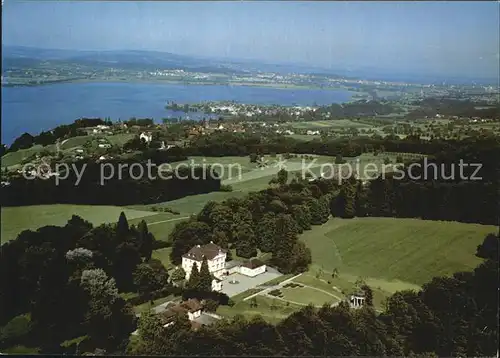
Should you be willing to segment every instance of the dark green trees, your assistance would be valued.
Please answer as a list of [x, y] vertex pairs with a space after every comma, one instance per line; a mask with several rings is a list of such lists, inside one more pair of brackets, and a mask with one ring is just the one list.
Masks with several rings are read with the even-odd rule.
[[212, 282], [213, 278], [209, 271], [208, 262], [206, 258], [207, 257], [204, 257], [200, 268], [199, 277], [199, 286], [196, 288], [200, 291], [205, 292], [210, 292], [212, 289]]

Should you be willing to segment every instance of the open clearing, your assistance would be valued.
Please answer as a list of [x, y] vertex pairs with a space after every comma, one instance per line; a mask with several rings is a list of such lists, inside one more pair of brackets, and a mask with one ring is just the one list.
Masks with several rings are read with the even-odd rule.
[[390, 292], [422, 284], [439, 275], [449, 275], [458, 271], [471, 270], [482, 261], [475, 256], [476, 248], [488, 233], [494, 233], [498, 229], [494, 226], [413, 219], [379, 218], [357, 218], [349, 220], [334, 218], [324, 224], [304, 233], [301, 238], [312, 251], [313, 262], [312, 269], [331, 272], [336, 268], [342, 277], [353, 283], [360, 276], [368, 283]]
[[65, 204], [57, 204], [55, 205], [44, 205], [13, 207], [3, 207], [1, 210], [2, 219], [1, 224], [1, 242], [3, 243], [16, 238], [21, 231], [30, 229], [34, 230], [47, 225], [64, 226], [72, 215], [77, 215], [90, 222], [95, 225], [104, 223], [117, 222], [120, 212], [124, 211], [128, 219], [139, 218], [157, 214], [153, 212], [129, 209], [116, 206], [67, 205]]

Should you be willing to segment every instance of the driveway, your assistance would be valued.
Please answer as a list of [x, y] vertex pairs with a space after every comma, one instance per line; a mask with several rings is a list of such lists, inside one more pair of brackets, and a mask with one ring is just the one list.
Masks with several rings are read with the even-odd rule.
[[[283, 275], [276, 270], [268, 267], [268, 271], [254, 277], [250, 277], [237, 273], [228, 276], [222, 283], [222, 292], [226, 294], [231, 297], [248, 290], [254, 288], [278, 277]], [[229, 282], [235, 280], [239, 283], [231, 283]]]
[[209, 325], [213, 324], [219, 320], [218, 318], [217, 318], [213, 315], [208, 314], [204, 312], [202, 312], [200, 316], [200, 317], [195, 318], [194, 321], [201, 324], [202, 325]]

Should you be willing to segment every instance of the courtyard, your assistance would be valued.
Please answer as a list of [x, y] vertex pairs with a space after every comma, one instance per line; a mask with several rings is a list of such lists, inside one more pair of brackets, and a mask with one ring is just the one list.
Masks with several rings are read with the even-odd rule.
[[[239, 273], [234, 273], [227, 276], [223, 282], [222, 287], [222, 292], [226, 294], [230, 297], [232, 297], [248, 290], [252, 289], [278, 277], [283, 276], [275, 269], [268, 266], [266, 272], [253, 277], [246, 276]], [[234, 281], [236, 283], [230, 283]]]

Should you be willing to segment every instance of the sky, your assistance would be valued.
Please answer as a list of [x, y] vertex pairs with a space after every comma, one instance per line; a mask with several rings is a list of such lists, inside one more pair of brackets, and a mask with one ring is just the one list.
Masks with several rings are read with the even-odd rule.
[[420, 73], [483, 78], [499, 78], [499, 23], [500, 3], [494, 1], [486, 2], [297, 2], [275, 1], [194, 2], [70, 1], [32, 1], [4, 0], [2, 12], [2, 40], [4, 45], [32, 46], [36, 47], [91, 50], [153, 50], [188, 55], [235, 59], [250, 59], [276, 63], [298, 63], [333, 69], [341, 68], [346, 69], [372, 68], [403, 73]]

